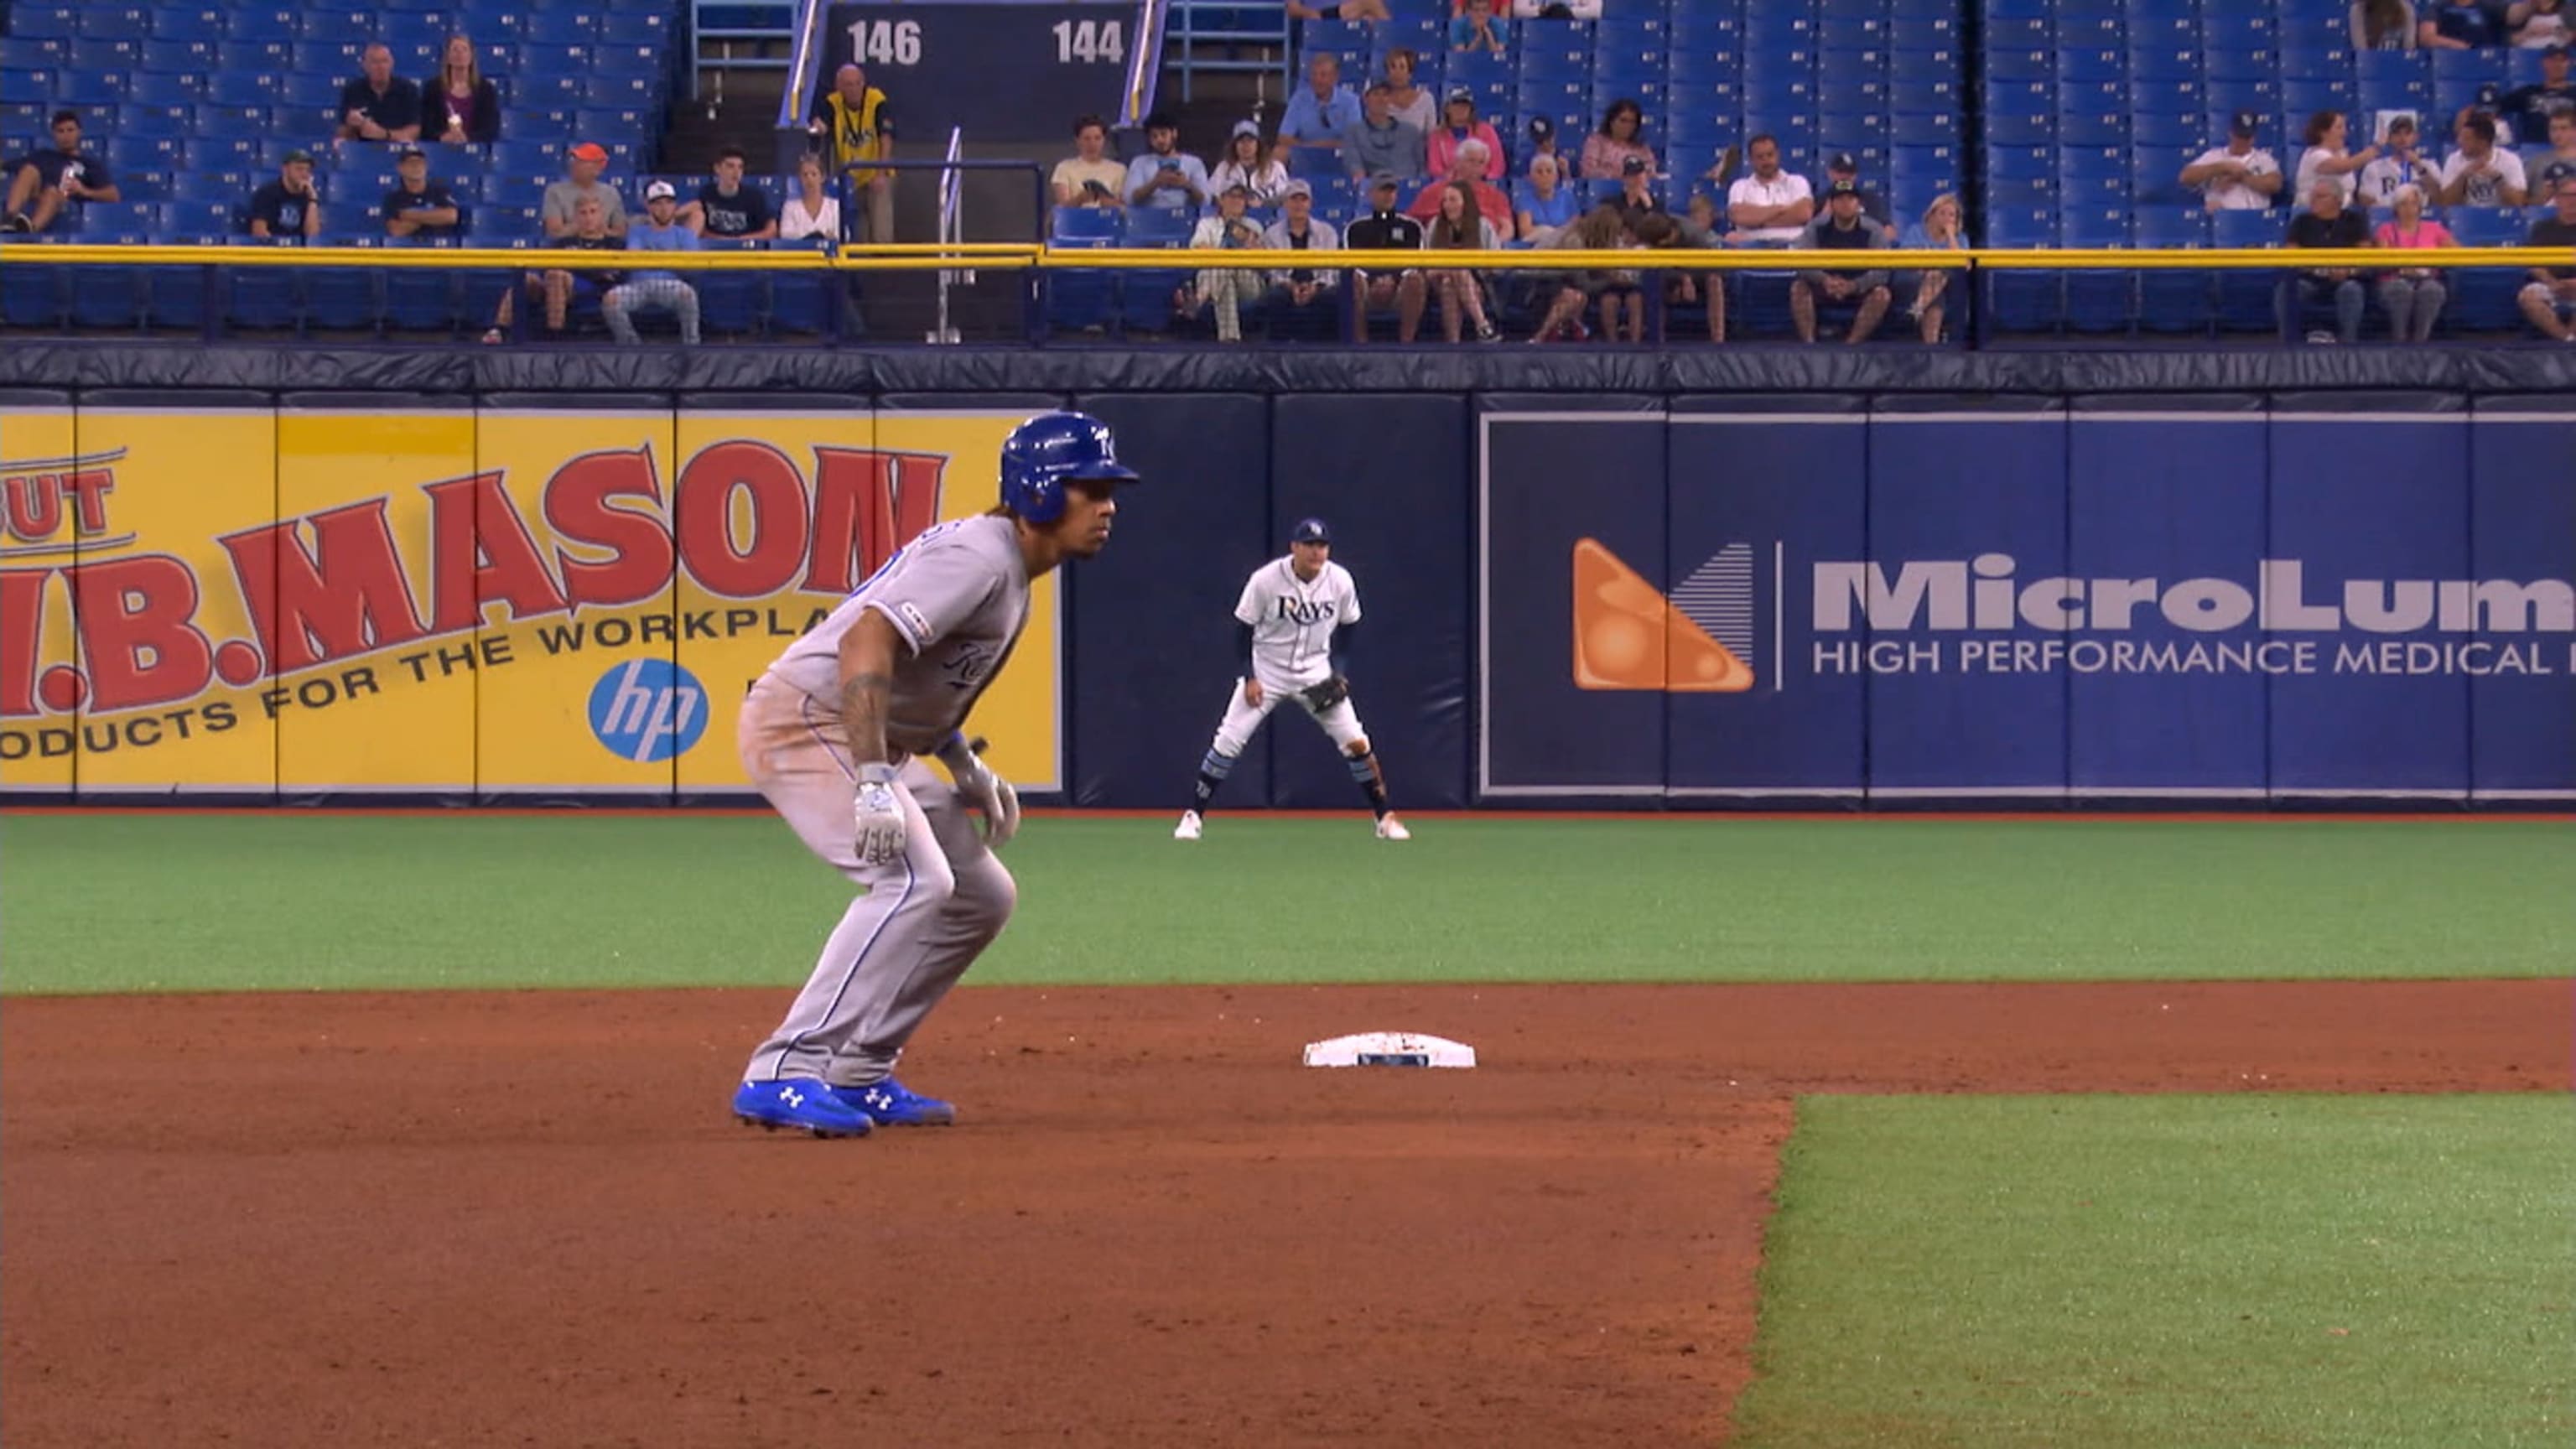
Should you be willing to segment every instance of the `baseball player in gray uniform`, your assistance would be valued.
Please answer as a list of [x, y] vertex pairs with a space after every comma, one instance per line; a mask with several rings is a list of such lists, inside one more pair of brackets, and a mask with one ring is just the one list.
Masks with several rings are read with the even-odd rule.
[[1243, 665], [1214, 738], [1201, 763], [1190, 803], [1173, 831], [1177, 840], [1200, 840], [1215, 795], [1248, 742], [1280, 703], [1295, 701], [1339, 747], [1354, 781], [1364, 790], [1375, 816], [1377, 838], [1406, 841], [1410, 832], [1391, 810], [1382, 770], [1349, 697], [1344, 655], [1362, 616], [1355, 584], [1348, 570], [1331, 560], [1330, 530], [1320, 518], [1306, 518], [1293, 527], [1290, 553], [1253, 571], [1234, 610]]
[[[1095, 556], [1109, 539], [1116, 487], [1138, 477], [1117, 463], [1110, 429], [1086, 414], [1058, 412], [1033, 417], [1012, 432], [1001, 449], [1001, 506], [980, 516], [938, 524], [912, 540], [815, 628], [790, 645], [748, 692], [738, 739], [747, 775], [811, 851], [863, 888], [831, 934], [809, 979], [777, 1029], [752, 1055], [732, 1108], [743, 1122], [830, 1137], [861, 1137], [877, 1126], [947, 1125], [956, 1119], [953, 1105], [912, 1092], [892, 1075], [906, 1042], [1007, 922], [1017, 896], [1011, 875], [992, 853], [1014, 835], [1021, 817], [1015, 791], [986, 767], [959, 730], [977, 699], [1008, 660], [1028, 616], [1031, 583], [1067, 559]], [[944, 785], [923, 759], [937, 757], [950, 777]]]

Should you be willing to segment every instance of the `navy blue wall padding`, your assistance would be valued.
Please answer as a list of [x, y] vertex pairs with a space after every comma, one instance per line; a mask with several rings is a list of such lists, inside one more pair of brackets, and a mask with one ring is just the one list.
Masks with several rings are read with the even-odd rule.
[[[1887, 566], [1891, 587], [1900, 584], [1901, 561], [2006, 561], [2012, 578], [2024, 580], [2063, 574], [2066, 561], [2067, 425], [2063, 411], [2051, 400], [2001, 397], [1916, 400], [1874, 410], [1869, 428], [1868, 557]], [[1973, 784], [2030, 798], [2063, 791], [2067, 777], [2067, 695], [2063, 674], [2053, 671], [1990, 672], [1967, 654], [1992, 648], [1992, 633], [1935, 632], [1927, 594], [1905, 639], [1906, 667], [1875, 672], [1867, 700], [1872, 793], [1954, 790]], [[1933, 668], [1916, 661], [1916, 651], [1935, 649], [1947, 655]], [[1973, 597], [1980, 581], [1972, 570], [1966, 591]], [[2016, 628], [2007, 610], [2001, 628]]]
[[[1237, 675], [1232, 612], [1245, 578], [1269, 546], [1269, 401], [1255, 396], [1127, 396], [1077, 397], [1074, 405], [1103, 419], [1116, 433], [1121, 460], [1146, 479], [1121, 506], [1110, 546], [1099, 558], [1075, 566], [1067, 580], [1071, 661], [1080, 685], [1068, 691], [1073, 800], [1076, 804], [1181, 810]], [[1218, 799], [1218, 808], [1260, 808], [1270, 803], [1265, 754], [1250, 750]]]
[[[1866, 643], [1866, 629], [1828, 640], [1806, 628], [1803, 600], [1787, 601], [1790, 590], [1804, 590], [1814, 562], [1866, 559], [1868, 416], [1861, 398], [1799, 399], [1691, 398], [1674, 403], [1668, 435], [1667, 577], [1676, 581], [1675, 605], [1713, 618], [1712, 635], [1743, 658], [1755, 674], [1754, 688], [1740, 693], [1669, 693], [1665, 698], [1667, 749], [1665, 776], [1674, 800], [1722, 803], [1754, 791], [1783, 791], [1811, 797], [1810, 804], [1858, 798], [1866, 782], [1866, 673], [1858, 668], [1832, 674], [1812, 664], [1818, 648], [1858, 650]], [[1727, 582], [1741, 590], [1749, 572], [1752, 614], [1749, 624], [1728, 610]]]
[[1591, 538], [1657, 588], [1665, 588], [1666, 429], [1660, 400], [1639, 396], [1581, 397], [1494, 395], [1479, 399], [1484, 458], [1478, 485], [1488, 544], [1476, 577], [1480, 686], [1475, 749], [1479, 797], [1508, 805], [1582, 794], [1661, 798], [1665, 787], [1665, 702], [1660, 692], [1578, 688], [1573, 676], [1573, 544]]
[[[2268, 431], [2262, 412], [2211, 413], [2179, 426], [2176, 412], [2103, 409], [2071, 414], [2067, 574], [2086, 583], [2085, 616], [2097, 632], [2115, 611], [2120, 628], [2094, 637], [2114, 648], [2189, 650], [2209, 637], [2174, 623], [2152, 601], [2122, 607], [2095, 580], [2173, 580], [2237, 574], [2265, 534]], [[2099, 668], [2069, 676], [2069, 787], [2079, 794], [2179, 788], [2238, 791], [2257, 797], [2268, 787], [2267, 688], [2262, 675], [2247, 673], [2141, 673]]]
[[[2576, 461], [2576, 395], [2554, 399], [2502, 400], [2477, 407], [2472, 433], [2471, 551], [2475, 578], [2526, 581], [2537, 579], [2576, 580], [2576, 487], [2568, 479]], [[2500, 651], [2509, 647], [2554, 672], [2548, 678], [2501, 672], [2471, 679], [2472, 788], [2482, 794], [2568, 788], [2576, 763], [2576, 638], [2524, 629], [2498, 629], [2487, 619], [2476, 638]]]
[[[2309, 606], [2390, 608], [2392, 626], [2403, 622], [2405, 581], [2469, 578], [2470, 425], [2467, 415], [2411, 412], [2378, 399], [2347, 414], [2324, 411], [2333, 399], [2303, 397], [2304, 410], [2271, 414], [2269, 558], [2300, 561], [2310, 582], [2300, 592]], [[2386, 666], [2389, 646], [2446, 642], [2428, 632], [2431, 584], [2425, 583], [2428, 615], [2415, 626], [2379, 633], [2357, 618], [2319, 645], [2326, 658], [2317, 673], [2271, 676], [2271, 786], [2275, 791], [2369, 789], [2465, 797], [2469, 786], [2469, 683], [2464, 676], [2412, 677], [2401, 657], [2393, 672], [2348, 667], [2345, 657], [2359, 652]]]
[[[1352, 661], [1353, 699], [1386, 772], [1392, 798], [1399, 807], [1456, 808], [1467, 804], [1467, 664], [1471, 635], [1468, 560], [1475, 514], [1465, 400], [1432, 396], [1326, 394], [1278, 398], [1273, 405], [1269, 556], [1286, 553], [1288, 531], [1300, 517], [1322, 516], [1333, 529], [1333, 557], [1353, 571], [1364, 614], [1359, 655]], [[1282, 706], [1270, 725], [1274, 804], [1300, 808], [1359, 808], [1365, 800], [1339, 756], [1299, 707]]]

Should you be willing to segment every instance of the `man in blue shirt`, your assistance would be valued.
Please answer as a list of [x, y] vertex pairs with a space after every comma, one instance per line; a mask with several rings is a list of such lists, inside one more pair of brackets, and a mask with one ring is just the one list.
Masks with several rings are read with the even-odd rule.
[[2500, 12], [2504, 7], [2485, 0], [2437, 0], [2419, 8], [2418, 38], [2420, 48], [2462, 50], [2502, 46], [2505, 41]]
[[[683, 344], [696, 345], [700, 340], [699, 298], [691, 285], [669, 270], [641, 270], [631, 273], [623, 283], [609, 290], [602, 300], [603, 315], [617, 342], [631, 344], [641, 341], [631, 319], [635, 311], [666, 308], [678, 314]], [[654, 181], [646, 189], [647, 220], [632, 226], [626, 239], [626, 250], [692, 252], [703, 249], [698, 235], [679, 221], [676, 191], [668, 182]]]
[[1358, 96], [1339, 82], [1338, 58], [1328, 53], [1315, 56], [1309, 66], [1309, 86], [1289, 97], [1277, 135], [1297, 147], [1338, 150], [1346, 133], [1364, 119]]
[[1194, 211], [1207, 200], [1209, 180], [1202, 161], [1177, 149], [1178, 124], [1168, 113], [1157, 111], [1146, 118], [1148, 151], [1131, 161], [1124, 184], [1126, 199], [1132, 206]]

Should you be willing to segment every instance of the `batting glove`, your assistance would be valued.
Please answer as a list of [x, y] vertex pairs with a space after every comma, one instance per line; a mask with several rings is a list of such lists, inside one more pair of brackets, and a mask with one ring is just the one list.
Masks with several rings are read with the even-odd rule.
[[880, 763], [861, 764], [854, 802], [857, 854], [862, 863], [872, 866], [888, 865], [903, 857], [906, 849], [907, 821], [894, 787], [895, 771], [890, 764]]
[[1021, 809], [1015, 788], [985, 765], [974, 748], [959, 737], [954, 736], [940, 748], [939, 757], [948, 768], [956, 787], [969, 806], [984, 815], [987, 842], [997, 849], [1014, 837], [1021, 821]]

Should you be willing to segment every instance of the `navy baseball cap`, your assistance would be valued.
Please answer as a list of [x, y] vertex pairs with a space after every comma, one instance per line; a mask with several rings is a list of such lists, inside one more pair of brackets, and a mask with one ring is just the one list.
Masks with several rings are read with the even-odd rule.
[[1298, 522], [1292, 530], [1291, 541], [1295, 543], [1330, 543], [1329, 529], [1321, 518], [1309, 517]]
[[2255, 112], [2248, 110], [2241, 110], [2233, 114], [2231, 121], [2231, 130], [2233, 134], [2241, 136], [2251, 136], [2256, 133], [2259, 119]]

